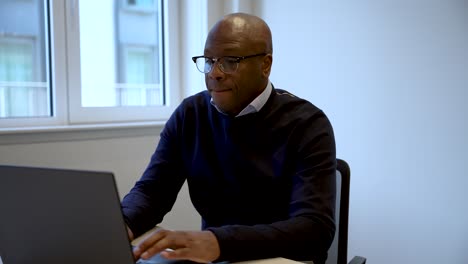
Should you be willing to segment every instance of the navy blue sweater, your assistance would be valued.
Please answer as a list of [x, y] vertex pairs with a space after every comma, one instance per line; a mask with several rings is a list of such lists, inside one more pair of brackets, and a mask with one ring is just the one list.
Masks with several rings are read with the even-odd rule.
[[316, 263], [322, 263], [326, 258], [326, 252], [332, 241], [335, 230], [334, 218], [336, 157], [333, 131], [329, 121], [322, 111], [310, 103], [283, 90], [273, 89], [268, 101], [259, 112], [234, 118], [220, 113], [210, 103], [211, 97], [206, 90], [184, 100], [172, 115], [161, 133], [160, 141], [143, 176], [121, 203], [127, 223], [136, 237], [161, 222], [165, 214], [171, 210], [182, 184], [187, 180], [192, 203], [202, 218], [202, 228], [212, 231], [219, 241], [221, 252], [220, 260], [235, 261], [274, 257], [284, 257], [299, 260], [312, 260]]

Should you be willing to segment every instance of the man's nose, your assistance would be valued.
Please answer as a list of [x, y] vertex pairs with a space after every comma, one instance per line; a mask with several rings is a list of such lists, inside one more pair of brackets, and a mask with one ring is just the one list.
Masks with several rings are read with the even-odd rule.
[[209, 78], [217, 80], [220, 80], [224, 78], [225, 74], [221, 69], [219, 63], [217, 62], [215, 62], [212, 67], [211, 71], [208, 74]]

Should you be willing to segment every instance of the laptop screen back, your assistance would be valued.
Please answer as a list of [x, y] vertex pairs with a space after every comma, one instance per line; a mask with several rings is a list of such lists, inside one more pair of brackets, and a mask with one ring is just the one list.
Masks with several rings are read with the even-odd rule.
[[134, 263], [120, 206], [120, 201], [117, 191], [113, 173], [21, 167], [0, 166], [0, 254], [4, 264], [14, 263], [19, 264], [25, 263], [64, 264], [101, 263], [124, 264]]

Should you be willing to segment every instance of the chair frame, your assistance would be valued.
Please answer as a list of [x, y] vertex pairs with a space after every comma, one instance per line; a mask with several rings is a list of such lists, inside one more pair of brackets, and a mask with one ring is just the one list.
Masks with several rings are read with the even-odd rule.
[[342, 264], [347, 263], [348, 230], [349, 212], [349, 199], [350, 173], [350, 169], [349, 165], [345, 161], [341, 159], [337, 159], [337, 171], [340, 172], [341, 178], [340, 203], [339, 214], [340, 216], [338, 226], [339, 224], [338, 243], [338, 264]]
[[341, 177], [340, 202], [339, 215], [338, 227], [339, 226], [338, 238], [337, 259], [337, 264], [366, 264], [366, 258], [359, 256], [355, 256], [349, 263], [347, 262], [348, 244], [348, 237], [349, 207], [350, 185], [350, 168], [347, 162], [341, 159], [337, 159], [337, 171], [340, 173]]

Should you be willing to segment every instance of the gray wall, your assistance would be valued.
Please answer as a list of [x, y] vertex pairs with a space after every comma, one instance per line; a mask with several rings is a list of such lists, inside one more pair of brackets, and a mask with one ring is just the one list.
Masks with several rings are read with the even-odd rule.
[[349, 161], [352, 173], [351, 188], [349, 255], [366, 255], [371, 263], [468, 263], [468, 207], [466, 189], [468, 185], [468, 176], [465, 168], [468, 163], [468, 107], [465, 102], [468, 97], [468, 1], [462, 1], [298, 1], [263, 0], [254, 8], [270, 25], [273, 32], [275, 54], [271, 79], [276, 86], [289, 90], [313, 102], [327, 113], [334, 127], [336, 135], [338, 156]]
[[[118, 190], [121, 197], [125, 195], [139, 178], [147, 165], [159, 139], [160, 128], [146, 128], [144, 129], [133, 129], [133, 131], [118, 131], [114, 130], [70, 132], [52, 132], [17, 135], [13, 137], [12, 144], [0, 144], [0, 164], [33, 166], [105, 171], [114, 172], [116, 178]], [[161, 226], [171, 229], [177, 229], [198, 230], [201, 225], [201, 220], [191, 204], [185, 184], [173, 211], [166, 216]], [[5, 143], [5, 135], [0, 135], [0, 142]], [[39, 141], [34, 143], [27, 143], [32, 141]]]
[[[349, 161], [352, 171], [349, 255], [365, 255], [371, 263], [468, 263], [468, 208], [465, 190], [468, 185], [467, 173], [463, 169], [468, 163], [468, 125], [466, 119], [468, 108], [464, 103], [468, 95], [468, 3], [464, 1], [340, 1], [304, 1], [257, 0], [250, 8], [266, 19], [273, 31], [275, 49], [273, 70], [271, 78], [275, 86], [287, 89], [313, 102], [327, 113], [333, 124], [336, 133], [338, 156]], [[125, 194], [144, 169], [157, 141], [158, 129], [151, 133], [136, 135], [116, 136], [111, 131], [103, 138], [90, 138], [50, 134], [48, 142], [41, 143], [0, 145], [0, 163], [106, 170], [113, 170], [116, 174], [120, 193]], [[199, 229], [199, 217], [192, 209], [185, 189], [179, 196], [174, 212], [166, 217], [163, 225], [175, 229]]]

